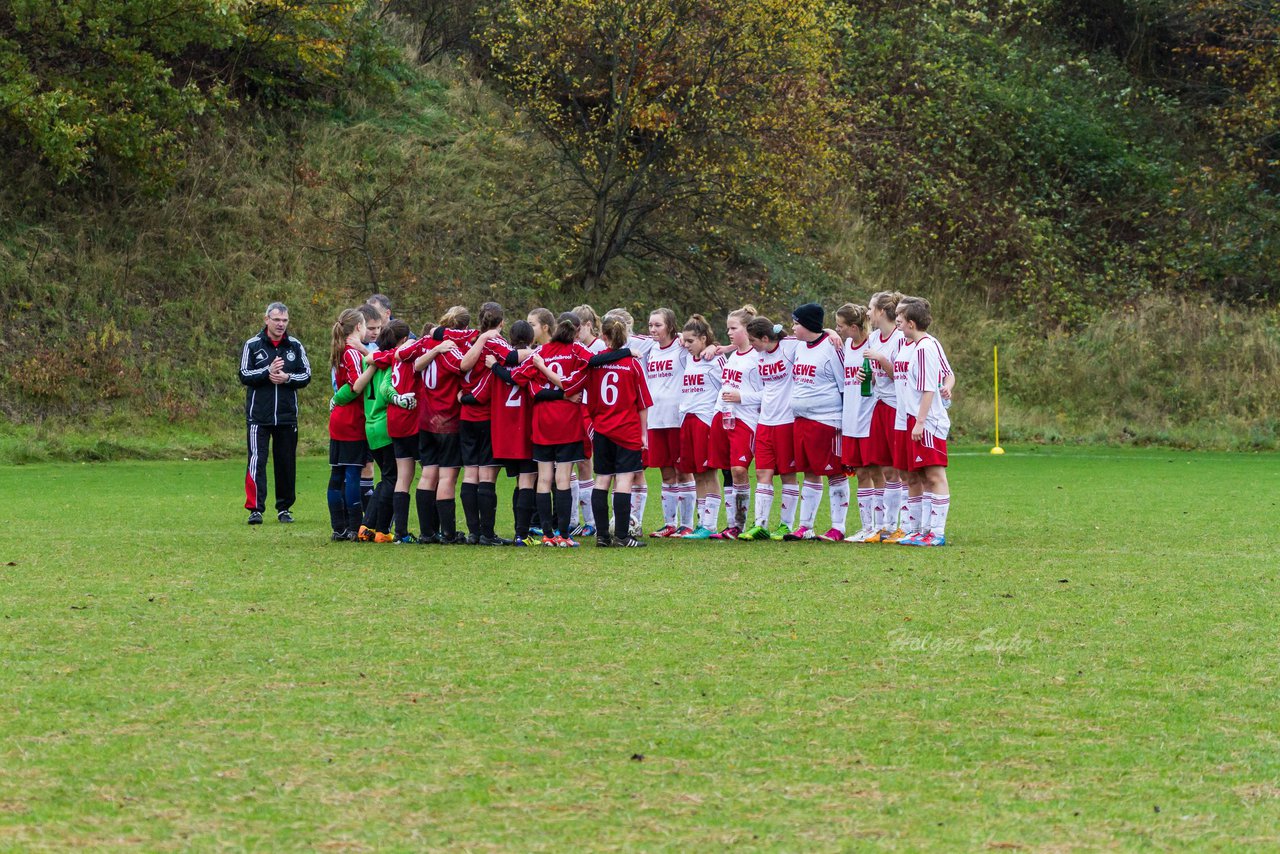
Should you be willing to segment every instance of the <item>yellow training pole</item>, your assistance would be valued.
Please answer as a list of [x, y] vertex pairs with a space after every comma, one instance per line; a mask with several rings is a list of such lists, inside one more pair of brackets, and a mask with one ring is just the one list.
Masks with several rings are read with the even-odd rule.
[[994, 381], [995, 403], [994, 409], [995, 413], [995, 446], [989, 451], [993, 455], [1002, 455], [1005, 453], [999, 442], [999, 407], [998, 384], [998, 346], [993, 346], [993, 375]]

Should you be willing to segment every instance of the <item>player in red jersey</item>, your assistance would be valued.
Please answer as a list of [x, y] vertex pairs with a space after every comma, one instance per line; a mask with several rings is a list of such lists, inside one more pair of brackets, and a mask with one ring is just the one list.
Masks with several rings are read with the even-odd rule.
[[[586, 381], [585, 367], [592, 354], [575, 340], [580, 322], [572, 312], [564, 312], [558, 319], [550, 340], [537, 350], [538, 357], [520, 368], [513, 376], [529, 385], [534, 397], [533, 424], [533, 458], [539, 464], [536, 499], [539, 514], [544, 526], [543, 545], [575, 548], [577, 544], [568, 534], [571, 510], [569, 482], [572, 466], [583, 458], [583, 442], [585, 438], [580, 393]], [[551, 531], [544, 528], [550, 519], [556, 527]]]
[[[368, 453], [365, 435], [363, 403], [356, 394], [349, 403], [338, 405], [332, 400], [329, 421], [331, 475], [327, 491], [333, 540], [354, 540], [361, 523], [363, 512], [360, 490], [360, 475]], [[352, 388], [363, 372], [363, 338], [366, 331], [364, 316], [356, 309], [347, 309], [340, 313], [332, 328], [330, 359], [337, 389]]]
[[[496, 381], [489, 383], [493, 450], [495, 459], [505, 465], [509, 477], [515, 477], [517, 481], [513, 496], [513, 511], [515, 523], [514, 546], [525, 547], [533, 544], [530, 529], [535, 503], [537, 466], [532, 459], [532, 416], [533, 401], [526, 384], [515, 382], [513, 371], [491, 354], [486, 354], [485, 360]], [[525, 320], [516, 320], [510, 328], [510, 345], [519, 352], [530, 352], [534, 336], [533, 327]]]
[[612, 539], [604, 529], [597, 534], [597, 546], [644, 547], [646, 543], [630, 534], [632, 486], [635, 480], [644, 477], [643, 451], [648, 447], [647, 411], [653, 403], [641, 364], [626, 348], [630, 330], [623, 318], [614, 316], [604, 320], [603, 331], [608, 347], [598, 358], [603, 360], [617, 354], [618, 360], [589, 368], [586, 396], [595, 431], [594, 438], [596, 475], [592, 498], [596, 517], [603, 520], [608, 517], [609, 490], [616, 479], [613, 503], [615, 535]]
[[458, 435], [460, 416], [460, 376], [443, 368], [438, 358], [460, 346], [469, 346], [474, 331], [470, 329], [470, 312], [464, 306], [453, 306], [445, 312], [438, 325], [428, 324], [417, 341], [407, 346], [401, 353], [403, 360], [412, 362], [419, 381], [418, 459], [422, 467], [415, 498], [420, 525], [419, 542], [453, 544], [457, 541], [456, 520], [456, 483], [462, 462]]
[[493, 457], [489, 402], [478, 400], [492, 376], [482, 357], [487, 353], [493, 354], [499, 361], [504, 361], [514, 352], [500, 335], [504, 316], [501, 306], [494, 302], [487, 302], [481, 306], [478, 323], [479, 335], [465, 353], [454, 351], [442, 357], [441, 362], [444, 368], [460, 376], [462, 381], [462, 403], [459, 430], [463, 467], [462, 503], [470, 534], [466, 542], [475, 545], [500, 545], [506, 542], [497, 536], [494, 529], [497, 503], [496, 482], [500, 469]]
[[[592, 468], [593, 444], [594, 434], [589, 404], [589, 391], [583, 391], [583, 410], [586, 439], [584, 445], [584, 460], [576, 464], [575, 470], [570, 479], [571, 503], [571, 537], [593, 536], [596, 532], [593, 503], [590, 492], [595, 479]], [[601, 319], [588, 303], [573, 307], [572, 312], [579, 318], [580, 324], [577, 341], [594, 355], [603, 352], [607, 347], [605, 340], [600, 337]]]

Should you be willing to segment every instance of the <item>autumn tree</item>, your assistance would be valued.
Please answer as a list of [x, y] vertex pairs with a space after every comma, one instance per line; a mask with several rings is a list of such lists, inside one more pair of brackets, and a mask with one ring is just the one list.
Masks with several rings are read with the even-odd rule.
[[825, 78], [832, 50], [823, 4], [814, 0], [512, 0], [498, 7], [483, 35], [492, 71], [558, 154], [564, 181], [541, 196], [542, 208], [573, 247], [575, 275], [586, 292], [600, 285], [611, 262], [624, 257], [688, 257], [688, 247], [705, 246], [732, 227], [782, 235], [804, 225], [835, 167], [832, 91]]
[[368, 70], [368, 62], [387, 60], [364, 2], [328, 2], [324, 0], [26, 0], [20, 3], [0, 3], [0, 141], [16, 169], [28, 162], [41, 165], [59, 182], [88, 179], [105, 171], [146, 184], [164, 185], [180, 165], [186, 144], [203, 119], [250, 97], [269, 103], [327, 97], [358, 82], [352, 77]]

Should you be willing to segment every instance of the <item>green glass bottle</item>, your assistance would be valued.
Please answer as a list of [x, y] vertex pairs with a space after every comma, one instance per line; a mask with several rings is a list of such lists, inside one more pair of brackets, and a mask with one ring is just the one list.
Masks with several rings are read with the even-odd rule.
[[862, 369], [864, 375], [861, 386], [861, 397], [870, 397], [872, 394], [872, 370], [870, 358], [864, 358]]

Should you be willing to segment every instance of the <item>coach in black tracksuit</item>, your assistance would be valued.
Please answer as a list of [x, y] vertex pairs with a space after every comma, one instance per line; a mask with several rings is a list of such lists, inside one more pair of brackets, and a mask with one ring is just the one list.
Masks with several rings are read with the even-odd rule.
[[305, 387], [311, 380], [310, 364], [301, 342], [286, 335], [289, 319], [287, 306], [277, 302], [266, 307], [264, 330], [244, 343], [238, 376], [246, 387], [246, 409], [248, 448], [248, 463], [245, 481], [246, 507], [250, 512], [248, 524], [261, 524], [266, 498], [266, 463], [272, 440], [275, 440], [274, 471], [277, 497], [275, 505], [279, 522], [292, 522], [291, 507], [295, 500], [296, 455], [298, 426], [297, 389]]

